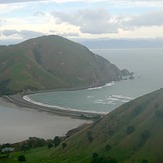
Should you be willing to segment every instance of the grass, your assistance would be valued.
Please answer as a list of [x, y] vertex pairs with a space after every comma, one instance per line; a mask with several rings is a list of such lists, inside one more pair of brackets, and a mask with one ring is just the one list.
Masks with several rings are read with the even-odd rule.
[[94, 54], [85, 47], [79, 44], [58, 36], [46, 36], [38, 38], [29, 40], [24, 42], [17, 45], [9, 46], [5, 47], [0, 47], [0, 80], [6, 80], [11, 78], [8, 88], [18, 91], [28, 88], [35, 88], [40, 90], [49, 89], [63, 88], [76, 87], [84, 87], [100, 85], [110, 81], [113, 79], [117, 79], [120, 74], [120, 70], [101, 57]]
[[[144, 96], [133, 101], [120, 107], [106, 116], [100, 121], [92, 125], [88, 126], [69, 138], [66, 139], [67, 146], [63, 149], [61, 144], [59, 147], [55, 148], [48, 149], [47, 147], [35, 149], [33, 149], [28, 152], [24, 154], [29, 162], [34, 163], [46, 162], [47, 163], [53, 163], [58, 162], [67, 163], [71, 162], [76, 163], [89, 163], [92, 157], [92, 153], [98, 153], [98, 156], [108, 158], [108, 157], [115, 158], [120, 163], [129, 163], [131, 162], [140, 163], [143, 161], [148, 161], [148, 163], [159, 162], [163, 161], [163, 157], [162, 153], [163, 147], [163, 129], [162, 127], [163, 117], [155, 113], [156, 105], [162, 111], [163, 101], [162, 103], [163, 93], [163, 89], [155, 92], [151, 94]], [[9, 159], [4, 162], [8, 163], [16, 161], [17, 156], [21, 154], [20, 152], [16, 152], [11, 154]], [[132, 114], [135, 110], [137, 108], [138, 104], [141, 105], [143, 110], [138, 114]], [[129, 133], [126, 132], [129, 125], [134, 125], [135, 129], [133, 132]], [[91, 135], [93, 139], [88, 139], [88, 135]], [[106, 149], [106, 145], [110, 145], [110, 149]], [[112, 129], [112, 132], [110, 133], [109, 129]], [[124, 107], [127, 106], [127, 108]]]

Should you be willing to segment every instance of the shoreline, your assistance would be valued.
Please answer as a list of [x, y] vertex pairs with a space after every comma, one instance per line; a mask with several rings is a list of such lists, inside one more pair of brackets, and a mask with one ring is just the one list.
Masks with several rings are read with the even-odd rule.
[[28, 92], [22, 92], [21, 94], [19, 93], [12, 95], [5, 95], [1, 97], [1, 98], [7, 102], [12, 103], [21, 108], [21, 107], [25, 107], [33, 109], [40, 112], [45, 112], [59, 116], [65, 117], [69, 117], [78, 119], [91, 120], [97, 119], [97, 118], [105, 116], [108, 113], [104, 114], [106, 113], [84, 111], [78, 110], [80, 111], [76, 110], [61, 109], [57, 107], [50, 107], [41, 105], [34, 103], [31, 102], [24, 99], [24, 97], [30, 95], [40, 93], [44, 93], [60, 91], [74, 91], [86, 89], [95, 89], [99, 87], [104, 87], [108, 85], [109, 84], [115, 83], [117, 81], [111, 81], [107, 83], [106, 83], [103, 85], [94, 86], [90, 87], [91, 86], [84, 87], [68, 88], [64, 88], [48, 90], [43, 90]]
[[24, 94], [20, 94], [5, 96], [1, 97], [7, 102], [12, 103], [19, 107], [25, 107], [33, 109], [40, 112], [45, 112], [56, 115], [64, 117], [68, 117], [80, 119], [91, 120], [104, 116], [106, 114], [99, 113], [87, 112], [83, 111], [71, 110], [62, 109], [55, 107], [51, 108], [51, 107], [39, 105], [26, 100], [23, 97], [30, 94], [35, 94], [33, 93], [28, 93]]
[[45, 140], [54, 138], [54, 136], [64, 136], [70, 131], [77, 128], [82, 126], [84, 124], [92, 124], [92, 120], [81, 119], [73, 117], [73, 118], [69, 116], [62, 116], [54, 114], [50, 112], [44, 111], [39, 111], [30, 107], [21, 107], [10, 101], [6, 98], [0, 98], [0, 108], [1, 114], [0, 119], [1, 127], [0, 140], [0, 144], [11, 143], [11, 144], [19, 142], [26, 140], [30, 137], [34, 137], [41, 138], [45, 139]]

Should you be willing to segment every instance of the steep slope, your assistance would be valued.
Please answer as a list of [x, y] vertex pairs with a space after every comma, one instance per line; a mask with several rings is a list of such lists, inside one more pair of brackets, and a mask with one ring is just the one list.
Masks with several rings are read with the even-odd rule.
[[45, 36], [33, 39], [24, 42], [17, 45], [7, 46], [0, 46], [0, 79], [2, 84], [5, 85], [6, 90], [8, 89], [11, 91], [20, 91], [24, 89], [29, 89], [38, 90], [62, 88], [79, 87], [84, 87], [101, 85], [113, 80], [119, 80], [122, 75], [121, 71], [114, 65], [105, 59], [95, 54], [94, 54], [85, 47], [81, 45], [61, 37], [57, 36]]
[[144, 96], [125, 104], [107, 115], [93, 124], [71, 137], [66, 140], [67, 147], [63, 149], [61, 146], [49, 153], [52, 157], [53, 161], [57, 160], [63, 162], [90, 162], [91, 159], [93, 163], [94, 162], [104, 162], [104, 160], [109, 162], [125, 162], [129, 163], [133, 162], [137, 163], [142, 162], [158, 163], [163, 161], [163, 126], [162, 128], [163, 120], [163, 88], [150, 94]]

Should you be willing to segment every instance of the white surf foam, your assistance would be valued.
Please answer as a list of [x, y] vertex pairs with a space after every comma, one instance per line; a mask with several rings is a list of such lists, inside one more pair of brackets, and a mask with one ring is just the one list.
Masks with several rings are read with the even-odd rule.
[[96, 90], [101, 89], [107, 87], [109, 87], [115, 85], [115, 84], [114, 80], [113, 82], [107, 83], [103, 86], [97, 87], [89, 88], [86, 90]]
[[23, 99], [31, 103], [41, 106], [54, 109], [66, 110], [67, 111], [72, 111], [86, 113], [91, 113], [100, 114], [104, 114], [104, 115], [108, 113], [109, 112], [100, 112], [96, 111], [82, 110], [77, 109], [67, 108], [59, 106], [51, 105], [47, 104], [32, 100], [30, 97], [31, 96], [25, 95], [27, 96], [23, 96]]
[[125, 103], [130, 101], [130, 100], [134, 99], [134, 98], [126, 96], [120, 95], [109, 95], [111, 96], [106, 96], [106, 98], [95, 100], [95, 103], [102, 104], [109, 104], [116, 105], [117, 102]]

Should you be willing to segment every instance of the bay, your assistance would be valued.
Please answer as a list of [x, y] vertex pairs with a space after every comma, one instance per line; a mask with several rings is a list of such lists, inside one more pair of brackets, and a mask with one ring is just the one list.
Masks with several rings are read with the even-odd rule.
[[[125, 80], [118, 82], [109, 83], [102, 87], [93, 88], [89, 89], [72, 91], [65, 91], [53, 92], [36, 94], [29, 97], [34, 102], [38, 102], [42, 105], [56, 106], [61, 109], [69, 109], [86, 111], [93, 112], [98, 112], [106, 114], [113, 110], [119, 106], [135, 98], [163, 87], [163, 49], [96, 49], [92, 49], [93, 52], [102, 56], [107, 59], [112, 63], [116, 65], [121, 69], [127, 68], [130, 71], [134, 72], [135, 80]], [[20, 141], [26, 139], [31, 136], [41, 137], [46, 139], [51, 138], [57, 135], [62, 136], [69, 130], [82, 124], [86, 122], [81, 120], [72, 119], [67, 117], [60, 117], [49, 114], [45, 112], [38, 112], [32, 109], [26, 108], [20, 108], [12, 104], [6, 102], [0, 99], [0, 125], [1, 129], [0, 136], [0, 144], [5, 143], [11, 143]]]
[[56, 116], [52, 114], [48, 114], [47, 112], [39, 112], [29, 108], [18, 107], [15, 105], [11, 103], [7, 103], [7, 102], [0, 98], [0, 130], [1, 128], [0, 135], [0, 144], [7, 143], [12, 143], [19, 142], [25, 140], [26, 140], [30, 137], [37, 137], [47, 139], [52, 139], [56, 136], [65, 136], [66, 132], [69, 130], [77, 127], [84, 123], [89, 123], [91, 122], [77, 119], [73, 119], [68, 117], [64, 117]]
[[163, 63], [162, 65], [163, 57], [163, 49], [92, 49], [93, 52], [102, 56], [107, 59], [112, 63], [116, 65], [121, 69], [127, 68], [130, 72], [134, 72], [135, 80], [124, 80], [119, 82], [115, 82], [109, 83], [104, 86], [90, 89], [71, 91], [62, 91], [45, 93], [41, 93], [29, 96], [31, 102], [38, 103], [41, 105], [50, 105], [50, 107], [54, 106], [60, 108], [60, 109], [75, 110], [104, 113], [104, 114], [108, 113], [124, 103], [143, 95], [163, 87]]

